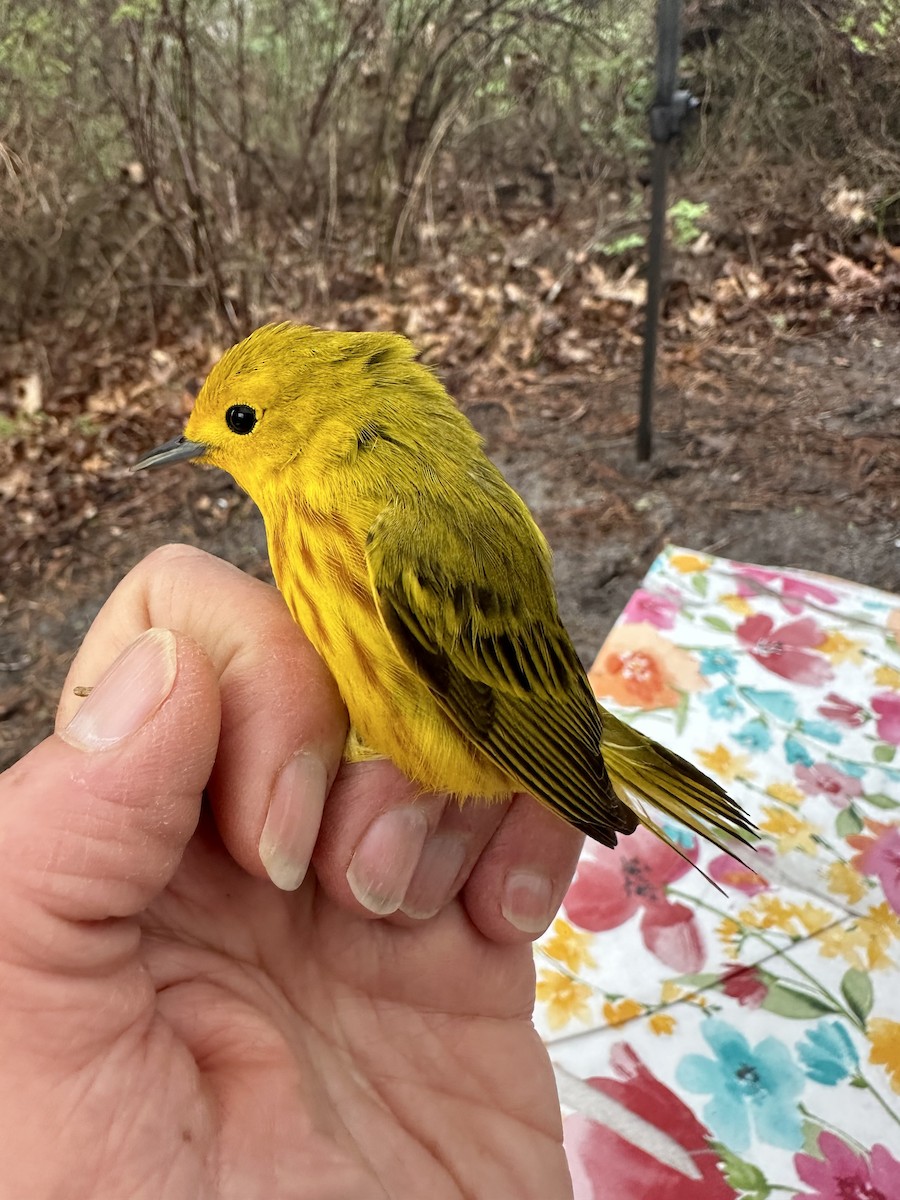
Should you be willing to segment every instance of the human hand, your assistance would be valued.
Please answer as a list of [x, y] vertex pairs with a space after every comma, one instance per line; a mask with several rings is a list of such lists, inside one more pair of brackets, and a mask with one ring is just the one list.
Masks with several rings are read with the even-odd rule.
[[[534, 978], [529, 941], [550, 920], [574, 868], [580, 839], [525, 796], [506, 806], [456, 806], [437, 796], [419, 798], [388, 762], [340, 766], [347, 721], [333, 684], [272, 589], [197, 551], [178, 547], [153, 554], [125, 579], [101, 612], [72, 667], [60, 707], [56, 732], [0, 778], [0, 1114], [0, 1197], [183, 1200], [421, 1200], [468, 1196], [493, 1200], [561, 1200], [570, 1195], [555, 1088], [546, 1054], [530, 1024]], [[72, 687], [100, 681], [88, 701], [78, 702]]]

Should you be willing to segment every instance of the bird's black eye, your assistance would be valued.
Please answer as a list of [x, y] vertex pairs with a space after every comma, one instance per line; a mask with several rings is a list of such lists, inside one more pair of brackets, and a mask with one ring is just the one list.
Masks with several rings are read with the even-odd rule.
[[226, 423], [231, 431], [237, 434], [243, 435], [251, 433], [257, 422], [257, 415], [254, 409], [246, 404], [232, 405], [226, 412], [225, 417]]

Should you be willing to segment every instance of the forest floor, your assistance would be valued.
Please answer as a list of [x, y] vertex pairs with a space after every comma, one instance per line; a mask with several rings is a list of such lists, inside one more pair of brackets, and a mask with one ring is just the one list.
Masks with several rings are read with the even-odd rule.
[[[634, 448], [640, 364], [640, 285], [631, 270], [615, 271], [590, 252], [550, 255], [545, 248], [560, 233], [529, 217], [486, 244], [461, 245], [437, 267], [408, 269], [389, 283], [378, 273], [347, 272], [303, 311], [304, 319], [345, 328], [398, 328], [412, 336], [486, 440], [488, 452], [527, 501], [553, 547], [561, 610], [584, 661], [589, 661], [657, 552], [667, 542], [759, 564], [803, 567], [900, 592], [900, 340], [897, 336], [898, 264], [894, 250], [870, 243], [866, 252], [845, 258], [814, 237], [780, 247], [767, 259], [726, 250], [679, 257], [671, 279], [659, 362], [653, 461], [638, 465]], [[222, 473], [183, 467], [135, 476], [127, 468], [139, 453], [179, 432], [197, 383], [223, 348], [205, 329], [181, 324], [142, 340], [82, 329], [41, 330], [0, 353], [0, 493], [4, 509], [0, 548], [0, 767], [47, 733], [68, 664], [90, 622], [116, 582], [153, 547], [174, 540], [201, 546], [261, 578], [269, 578], [262, 522], [251, 504]], [[578, 245], [588, 227], [565, 239]]]

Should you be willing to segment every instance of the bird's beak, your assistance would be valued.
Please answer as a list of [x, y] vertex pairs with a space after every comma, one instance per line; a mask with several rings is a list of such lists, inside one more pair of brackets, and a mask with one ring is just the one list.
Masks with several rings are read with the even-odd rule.
[[132, 471], [136, 471], [170, 465], [174, 463], [199, 458], [209, 449], [206, 445], [188, 440], [185, 436], [181, 435], [150, 451], [141, 456], [132, 466]]

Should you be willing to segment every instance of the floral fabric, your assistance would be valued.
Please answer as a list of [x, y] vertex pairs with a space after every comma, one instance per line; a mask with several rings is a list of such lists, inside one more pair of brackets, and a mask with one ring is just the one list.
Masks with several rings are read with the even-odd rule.
[[[596, 694], [609, 710], [691, 759], [726, 786], [760, 828], [760, 846], [734, 858], [667, 823], [681, 855], [642, 829], [612, 850], [588, 844], [558, 919], [537, 946], [537, 1024], [558, 1067], [583, 1079], [637, 1123], [628, 1137], [577, 1109], [565, 1108], [565, 1135], [577, 1200], [674, 1200], [784, 1197], [791, 1200], [900, 1200], [900, 597], [801, 571], [777, 571], [669, 547], [656, 561], [601, 650], [590, 674]], [[680, 1170], [641, 1149], [640, 1118], [664, 1132], [685, 1153]]]

